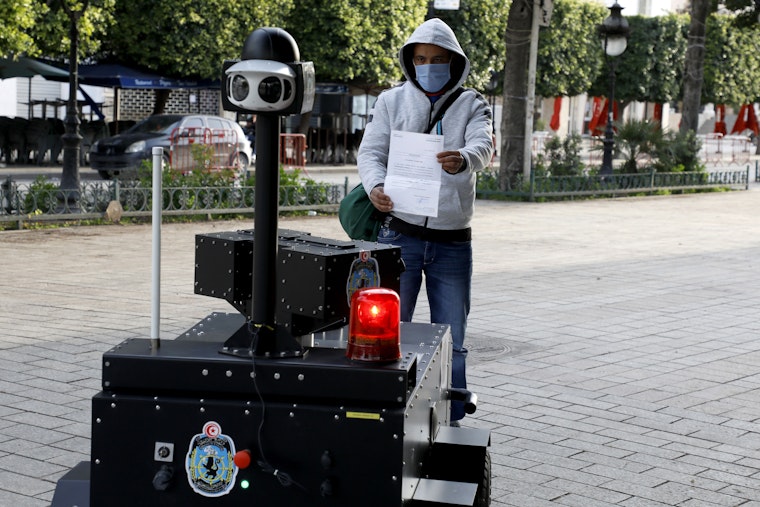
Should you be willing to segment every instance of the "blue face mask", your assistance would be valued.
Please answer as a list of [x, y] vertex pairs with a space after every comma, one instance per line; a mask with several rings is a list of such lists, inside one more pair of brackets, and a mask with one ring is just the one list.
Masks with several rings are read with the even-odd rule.
[[450, 79], [450, 63], [443, 64], [428, 64], [415, 66], [416, 77], [417, 81], [422, 89], [429, 93], [434, 93], [439, 91], [447, 84]]

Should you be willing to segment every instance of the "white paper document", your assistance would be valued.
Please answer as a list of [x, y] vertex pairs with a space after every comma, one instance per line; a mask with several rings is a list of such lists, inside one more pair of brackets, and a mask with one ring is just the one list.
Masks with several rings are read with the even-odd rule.
[[384, 185], [384, 192], [392, 198], [394, 211], [433, 217], [438, 216], [438, 201], [440, 189], [442, 165], [437, 161], [436, 154], [443, 151], [443, 136], [393, 130], [391, 134], [389, 149], [388, 169]]

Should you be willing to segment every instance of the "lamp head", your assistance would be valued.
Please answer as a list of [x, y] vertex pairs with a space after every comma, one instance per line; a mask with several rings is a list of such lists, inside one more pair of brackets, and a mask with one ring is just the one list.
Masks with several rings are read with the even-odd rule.
[[608, 56], [616, 57], [622, 54], [627, 48], [627, 42], [630, 32], [630, 28], [628, 22], [621, 14], [623, 7], [619, 5], [616, 0], [614, 5], [608, 8], [610, 10], [610, 14], [597, 29], [599, 34], [602, 39], [602, 48]]

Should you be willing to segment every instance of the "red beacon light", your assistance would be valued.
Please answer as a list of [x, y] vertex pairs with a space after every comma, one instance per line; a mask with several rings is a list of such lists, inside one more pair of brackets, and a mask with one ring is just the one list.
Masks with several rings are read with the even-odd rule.
[[358, 289], [352, 296], [351, 301], [348, 344], [347, 343], [346, 357], [353, 360], [372, 362], [384, 362], [395, 361], [401, 358], [400, 343], [400, 298], [394, 290], [378, 287]]

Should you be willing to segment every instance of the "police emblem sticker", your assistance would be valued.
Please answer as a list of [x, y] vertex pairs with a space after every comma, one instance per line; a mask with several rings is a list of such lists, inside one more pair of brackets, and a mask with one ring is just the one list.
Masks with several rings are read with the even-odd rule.
[[198, 494], [208, 497], [218, 497], [229, 493], [234, 485], [238, 469], [234, 464], [235, 447], [232, 439], [222, 433], [222, 427], [215, 421], [205, 422], [201, 433], [194, 435], [190, 442], [188, 453], [186, 459], [186, 469], [188, 481], [192, 489]]
[[380, 282], [379, 267], [376, 259], [371, 256], [371, 252], [362, 250], [359, 255], [352, 263], [349, 272], [346, 289], [347, 303], [350, 309], [352, 296], [357, 290], [368, 287], [380, 287]]

